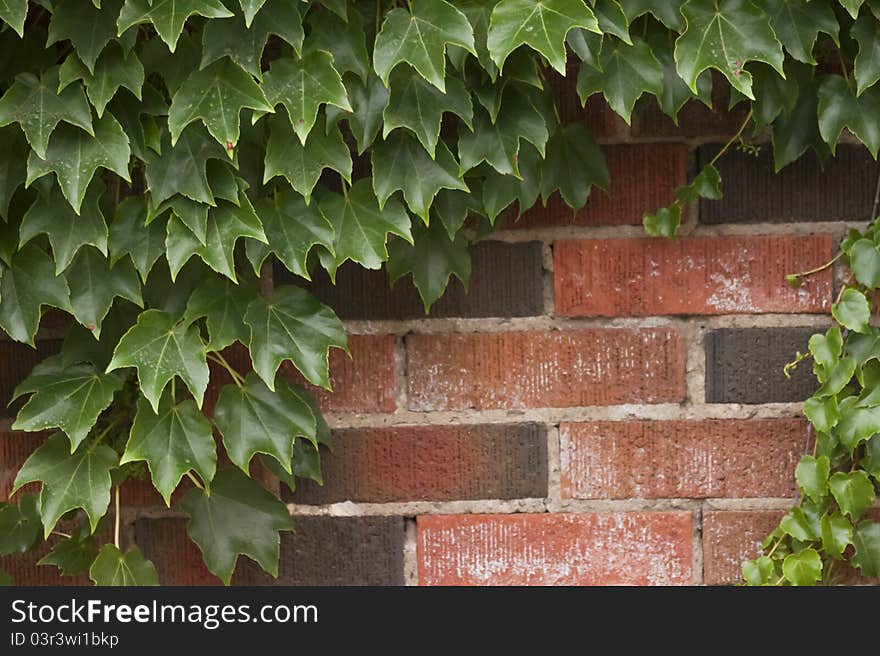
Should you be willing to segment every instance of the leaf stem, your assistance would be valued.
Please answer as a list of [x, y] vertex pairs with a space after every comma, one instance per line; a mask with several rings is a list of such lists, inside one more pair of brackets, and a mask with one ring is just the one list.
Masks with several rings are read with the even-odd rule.
[[223, 357], [219, 352], [210, 352], [208, 355], [209, 359], [221, 365], [230, 375], [233, 381], [239, 388], [243, 388], [244, 384], [244, 379]]
[[187, 470], [186, 475], [197, 488], [204, 491], [205, 487], [192, 473], [193, 472]]
[[803, 279], [827, 269], [833, 265], [838, 260], [842, 257], [844, 251], [839, 251], [832, 259], [825, 263], [812, 269], [792, 274], [788, 274], [785, 278], [796, 279]]
[[52, 530], [52, 534], [57, 535], [64, 538], [71, 539], [72, 537], [73, 536], [69, 534], [61, 531], [56, 530]]
[[120, 528], [121, 524], [120, 515], [120, 487], [118, 484], [115, 488], [114, 501], [115, 514], [114, 537], [114, 543], [117, 549], [121, 551], [120, 542]]
[[739, 140], [746, 127], [753, 117], [753, 110], [750, 109], [736, 133], [732, 136], [716, 154], [709, 163], [709, 165], [714, 165], [723, 154], [725, 154], [734, 143]]

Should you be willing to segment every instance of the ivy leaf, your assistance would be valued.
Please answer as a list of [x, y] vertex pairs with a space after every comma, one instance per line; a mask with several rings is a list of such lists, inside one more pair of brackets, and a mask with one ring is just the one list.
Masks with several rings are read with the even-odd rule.
[[211, 351], [220, 351], [238, 341], [245, 345], [248, 341], [249, 331], [242, 319], [248, 305], [257, 291], [254, 284], [235, 284], [225, 278], [209, 277], [197, 286], [188, 300], [184, 316], [184, 322], [190, 323], [201, 318], [206, 318], [209, 340], [206, 348]]
[[596, 17], [585, 3], [562, 0], [502, 0], [493, 8], [488, 35], [488, 48], [492, 58], [501, 71], [507, 58], [519, 45], [526, 45], [542, 54], [558, 73], [565, 75], [565, 40], [569, 31], [575, 28], [581, 28], [601, 34]]
[[821, 456], [817, 458], [807, 455], [802, 457], [795, 471], [797, 483], [803, 492], [811, 499], [818, 502], [828, 493], [828, 479], [830, 475], [830, 462], [827, 456]]
[[599, 58], [604, 40], [602, 35], [580, 28], [571, 29], [566, 38], [566, 42], [573, 52], [579, 57], [581, 61], [597, 68], [601, 66]]
[[110, 500], [111, 477], [110, 470], [117, 466], [118, 456], [110, 447], [102, 444], [83, 445], [71, 455], [69, 439], [62, 433], [56, 433], [31, 454], [17, 474], [13, 487], [13, 493], [25, 484], [39, 481], [43, 484], [40, 496], [40, 512], [44, 529], [44, 537], [48, 537], [63, 514], [71, 510], [82, 508], [88, 516], [92, 532], [96, 529], [99, 521], [106, 513]]
[[818, 113], [819, 129], [822, 137], [834, 153], [842, 131], [846, 127], [864, 144], [876, 159], [880, 147], [880, 122], [877, 118], [877, 112], [880, 107], [880, 87], [871, 87], [856, 97], [842, 76], [830, 75], [824, 77], [819, 85], [818, 100]]
[[636, 18], [647, 13], [651, 14], [665, 26], [671, 30], [677, 31], [681, 31], [685, 26], [683, 17], [680, 12], [680, 3], [670, 3], [659, 0], [620, 0], [621, 5], [630, 22]]
[[799, 507], [794, 507], [788, 514], [784, 516], [780, 522], [779, 527], [784, 533], [791, 536], [800, 541], [811, 541], [819, 538], [820, 532], [820, 526], [817, 518], [807, 514], [803, 508]]
[[111, 268], [107, 258], [94, 248], [87, 247], [82, 250], [66, 273], [70, 294], [70, 300], [74, 316], [80, 324], [91, 330], [96, 338], [100, 338], [102, 323], [116, 297], [128, 299], [139, 306], [143, 307], [140, 282], [134, 266], [130, 259], [123, 260]]
[[664, 76], [662, 67], [652, 53], [650, 46], [640, 39], [635, 39], [631, 46], [619, 40], [613, 47], [603, 47], [600, 59], [600, 70], [588, 65], [582, 65], [577, 80], [577, 90], [583, 105], [592, 94], [601, 92], [613, 110], [629, 124], [631, 119], [631, 113], [636, 101], [645, 91], [660, 97], [663, 93]]
[[55, 172], [62, 191], [75, 212], [79, 214], [86, 192], [97, 169], [102, 167], [115, 173], [129, 182], [128, 166], [131, 153], [127, 137], [118, 122], [108, 112], [94, 124], [94, 137], [77, 128], [66, 125], [62, 126], [53, 133], [44, 157], [32, 152], [28, 160], [27, 184], [51, 172]]
[[337, 125], [325, 130], [323, 116], [317, 120], [317, 128], [308, 135], [305, 145], [301, 143], [292, 130], [291, 123], [284, 110], [270, 120], [270, 138], [267, 144], [263, 182], [264, 184], [276, 176], [280, 175], [286, 178], [297, 192], [303, 196], [307, 205], [310, 201], [311, 193], [325, 169], [331, 169], [339, 173], [343, 179], [350, 183], [352, 170], [352, 162], [349, 150]]
[[841, 354], [843, 343], [841, 332], [839, 326], [834, 326], [829, 329], [825, 335], [820, 334], [816, 334], [810, 337], [809, 342], [809, 350], [815, 362], [826, 369], [830, 370], [835, 366]]
[[259, 271], [263, 262], [269, 253], [273, 253], [291, 273], [310, 280], [307, 265], [309, 252], [317, 245], [323, 246], [329, 252], [335, 255], [335, 232], [333, 226], [316, 205], [306, 205], [302, 197], [289, 191], [278, 193], [274, 199], [263, 198], [258, 201], [256, 208], [261, 218], [268, 245], [252, 240], [247, 241], [247, 255], [254, 267], [255, 272]]
[[25, 139], [19, 129], [15, 127], [0, 128], [0, 141], [5, 145], [0, 152], [0, 220], [8, 221], [10, 217], [9, 210], [12, 199], [17, 189], [25, 183], [26, 175], [26, 162], [28, 147]]
[[464, 192], [460, 190], [442, 190], [438, 194], [432, 207], [434, 215], [444, 227], [450, 240], [454, 240], [457, 234], [470, 214], [483, 214], [483, 209], [478, 198], [474, 194]]
[[862, 293], [852, 288], [847, 288], [841, 296], [840, 301], [832, 306], [832, 315], [840, 324], [847, 328], [856, 332], [865, 333], [869, 331], [870, 308], [867, 300]]
[[462, 48], [475, 55], [473, 30], [466, 16], [452, 5], [444, 0], [418, 0], [412, 4], [412, 13], [402, 8], [392, 10], [386, 14], [381, 30], [376, 38], [373, 52], [374, 70], [387, 87], [390, 74], [397, 65], [404, 62], [410, 65], [432, 85], [445, 93], [446, 46], [451, 44]]
[[371, 73], [362, 16], [360, 12], [355, 10], [347, 11], [347, 3], [345, 20], [332, 12], [309, 12], [310, 34], [303, 47], [306, 54], [316, 51], [325, 51], [332, 54], [334, 67], [341, 76], [350, 71], [363, 80], [367, 80]]
[[861, 95], [864, 91], [875, 84], [880, 78], [880, 26], [873, 16], [866, 14], [856, 21], [851, 28], [850, 33], [859, 45], [859, 50], [854, 62], [854, 75], [857, 85], [857, 95]]
[[866, 442], [865, 449], [865, 454], [860, 463], [861, 466], [866, 472], [880, 482], [880, 436], [873, 436]]
[[135, 545], [123, 555], [114, 544], [104, 544], [89, 570], [89, 577], [97, 586], [158, 586], [159, 582], [153, 563], [145, 559], [139, 549]]
[[481, 199], [484, 211], [489, 221], [493, 224], [499, 213], [517, 200], [518, 216], [535, 204], [540, 194], [542, 157], [536, 148], [529, 144], [524, 144], [521, 148], [517, 162], [521, 178], [510, 175], [502, 175], [494, 171], [490, 171], [483, 186]]
[[353, 110], [347, 117], [349, 125], [357, 143], [358, 155], [362, 154], [373, 142], [383, 123], [383, 113], [389, 102], [390, 92], [380, 79], [374, 75], [370, 75], [365, 82], [355, 79], [349, 80], [346, 86]]
[[93, 365], [80, 364], [64, 367], [59, 357], [53, 357], [37, 366], [29, 376], [15, 388], [13, 400], [27, 394], [33, 394], [19, 412], [13, 427], [17, 430], [38, 431], [54, 428], [62, 429], [70, 439], [70, 453], [74, 452], [88, 435], [102, 412], [112, 404], [115, 393], [122, 388], [124, 380], [115, 374], [100, 373]]
[[55, 543], [51, 550], [36, 563], [40, 566], [53, 565], [57, 567], [63, 576], [70, 576], [88, 571], [95, 558], [92, 536], [85, 525], [79, 524], [74, 530], [69, 538], [64, 538]]
[[263, 112], [273, 111], [263, 91], [250, 75], [227, 59], [223, 59], [190, 75], [177, 91], [172, 99], [168, 122], [172, 145], [176, 144], [184, 128], [191, 122], [200, 120], [216, 140], [225, 147], [231, 158], [233, 149], [239, 138], [240, 122], [240, 112], [244, 107]]
[[150, 402], [154, 412], [158, 412], [162, 392], [171, 379], [178, 376], [185, 382], [200, 409], [210, 373], [206, 361], [206, 349], [197, 328], [176, 322], [173, 316], [159, 310], [151, 309], [140, 314], [136, 323], [119, 341], [107, 370], [108, 372], [125, 367], [137, 368], [141, 391]]
[[697, 93], [697, 79], [704, 70], [712, 67], [725, 75], [733, 87], [749, 98], [754, 99], [751, 87], [751, 74], [743, 68], [748, 61], [759, 61], [769, 64], [784, 77], [782, 48], [771, 27], [768, 16], [749, 0], [689, 0], [680, 8], [686, 20], [687, 29], [676, 39], [675, 58], [679, 73], [693, 93]]
[[681, 207], [677, 202], [670, 205], [659, 209], [653, 213], [645, 213], [643, 216], [643, 226], [646, 232], [649, 236], [662, 237], [674, 237], [680, 224], [681, 218]]
[[853, 543], [855, 547], [855, 553], [852, 558], [852, 564], [859, 569], [862, 575], [868, 577], [880, 577], [880, 523], [869, 521], [863, 521], [856, 529], [853, 536]]
[[841, 412], [841, 417], [837, 429], [837, 435], [840, 442], [843, 446], [851, 451], [863, 441], [880, 431], [880, 407], [866, 408], [856, 406], [848, 408]]
[[812, 53], [819, 32], [825, 32], [838, 44], [839, 25], [831, 7], [824, 3], [807, 0], [760, 0], [758, 4], [770, 17], [771, 25], [776, 35], [787, 51], [797, 60], [809, 64], [817, 64]]
[[144, 398], [139, 396], [133, 425], [120, 464], [144, 460], [148, 465], [154, 486], [169, 507], [172, 494], [185, 474], [195, 470], [208, 487], [215, 475], [217, 456], [211, 425], [190, 398], [176, 405], [170, 394], [164, 394], [156, 413]]
[[450, 276], [454, 275], [467, 287], [469, 283], [471, 271], [471, 260], [468, 248], [468, 240], [462, 235], [457, 235], [454, 239], [450, 238], [442, 224], [438, 222], [417, 231], [413, 246], [402, 240], [396, 240], [390, 244], [390, 255], [387, 266], [391, 284], [410, 273], [422, 299], [426, 315], [432, 306], [443, 294], [448, 284]]
[[848, 356], [839, 360], [829, 374], [827, 379], [814, 395], [819, 398], [833, 396], [839, 393], [850, 381], [856, 369], [857, 365], [855, 358]]
[[64, 310], [70, 310], [68, 287], [63, 277], [55, 274], [53, 260], [36, 245], [27, 245], [12, 256], [10, 267], [3, 272], [0, 282], [0, 326], [12, 339], [34, 346], [34, 337], [39, 326], [42, 306], [52, 306]]
[[167, 45], [170, 51], [174, 52], [185, 22], [191, 16], [195, 14], [209, 18], [223, 18], [234, 16], [219, 0], [126, 0], [117, 19], [117, 29], [120, 36], [132, 26], [148, 22], [152, 23], [160, 37]]
[[463, 82], [457, 78], [450, 78], [447, 82], [445, 94], [441, 92], [435, 87], [425, 82], [421, 76], [411, 69], [399, 69], [392, 74], [389, 86], [391, 91], [389, 102], [383, 113], [384, 122], [383, 139], [394, 129], [404, 127], [412, 131], [433, 159], [440, 132], [442, 116], [444, 112], [454, 113], [465, 125], [472, 128], [473, 109], [469, 93]]
[[93, 72], [88, 71], [76, 54], [70, 54], [60, 68], [59, 77], [59, 88], [62, 89], [76, 80], [82, 80], [86, 86], [87, 96], [96, 110], [98, 117], [101, 118], [107, 105], [121, 87], [128, 88], [137, 99], [141, 99], [141, 92], [144, 81], [144, 68], [136, 54], [126, 53], [121, 45], [115, 44], [107, 48], [101, 55]]
[[822, 561], [818, 552], [812, 548], [806, 548], [799, 552], [788, 554], [783, 561], [782, 567], [785, 578], [794, 586], [812, 585], [821, 580], [822, 572]]
[[142, 197], [128, 197], [117, 205], [115, 215], [109, 230], [110, 265], [114, 267], [128, 255], [144, 282], [145, 281], [157, 259], [165, 252], [165, 224], [156, 220], [145, 226], [147, 212], [146, 199]]
[[807, 399], [804, 403], [804, 413], [818, 431], [828, 433], [838, 424], [840, 417], [836, 396], [829, 396], [824, 398], [814, 397]]
[[413, 137], [401, 130], [391, 134], [384, 142], [373, 147], [371, 157], [373, 176], [373, 186], [380, 208], [384, 208], [389, 197], [397, 190], [402, 190], [407, 206], [427, 224], [431, 205], [436, 194], [442, 189], [458, 189], [470, 191], [459, 175], [457, 163], [445, 144], [440, 143], [434, 160]]
[[874, 498], [873, 485], [865, 472], [860, 470], [847, 473], [837, 472], [830, 477], [829, 486], [832, 494], [843, 512], [855, 520], [873, 505]]
[[151, 155], [146, 163], [145, 175], [152, 202], [156, 205], [178, 193], [190, 199], [210, 205], [215, 205], [214, 196], [207, 178], [206, 166], [209, 159], [224, 159], [224, 149], [208, 136], [201, 127], [192, 126], [182, 132], [173, 147], [169, 143], [163, 144], [161, 156]]
[[223, 442], [231, 462], [247, 473], [253, 456], [258, 453], [265, 454], [276, 459], [288, 474], [292, 473], [291, 465], [295, 437], [300, 436], [315, 440], [315, 418], [309, 405], [292, 385], [283, 379], [278, 380], [275, 391], [271, 391], [255, 373], [249, 373], [242, 386], [225, 385], [220, 394], [215, 411], [215, 422], [223, 438]]
[[856, 19], [858, 16], [860, 8], [864, 2], [864, 0], [840, 0], [840, 4], [847, 10], [852, 18]]
[[0, 20], [8, 24], [20, 37], [24, 37], [24, 25], [28, 10], [28, 4], [27, 0], [0, 0]]
[[676, 200], [685, 205], [692, 205], [702, 198], [716, 200], [722, 198], [721, 185], [721, 179], [720, 174], [715, 166], [711, 164], [706, 164], [690, 183], [675, 190], [675, 194]]
[[696, 96], [678, 73], [674, 56], [674, 46], [668, 39], [668, 33], [664, 30], [656, 30], [648, 33], [646, 39], [651, 48], [651, 52], [660, 64], [663, 75], [662, 90], [657, 96], [657, 101], [662, 111], [673, 119], [674, 124], [678, 125], [678, 114], [682, 107], [690, 100], [695, 97], [708, 107], [712, 107], [712, 83], [711, 74], [705, 72], [699, 75], [697, 81], [697, 91]]
[[109, 105], [109, 110], [119, 122], [129, 139], [129, 144], [133, 156], [144, 162], [148, 161], [153, 154], [159, 154], [162, 150], [162, 141], [157, 122], [157, 117], [167, 115], [167, 108], [164, 99], [158, 91], [148, 82], [141, 86], [140, 99], [127, 91], [123, 91], [116, 93]]
[[326, 103], [334, 105], [346, 111], [352, 111], [341, 77], [334, 67], [332, 54], [322, 51], [315, 51], [304, 55], [301, 59], [286, 58], [275, 60], [265, 78], [263, 88], [270, 102], [270, 107], [274, 107], [280, 103], [286, 108], [292, 127], [304, 146], [316, 119], [319, 106]]
[[347, 351], [347, 341], [344, 327], [334, 312], [303, 289], [292, 286], [277, 286], [268, 300], [259, 297], [250, 304], [243, 319], [251, 330], [249, 348], [255, 371], [271, 390], [275, 390], [275, 373], [284, 360], [290, 360], [309, 382], [330, 390], [328, 357], [330, 347], [338, 347]]
[[268, 470], [293, 491], [296, 489], [296, 478], [306, 478], [314, 481], [320, 485], [323, 485], [320, 462], [320, 452], [318, 448], [312, 441], [302, 438], [296, 438], [294, 442], [293, 457], [291, 464], [292, 473], [288, 473], [275, 459], [261, 454], [260, 460]]
[[280, 539], [279, 531], [293, 530], [293, 522], [285, 505], [256, 482], [235, 469], [218, 472], [212, 486], [210, 496], [198, 489], [190, 490], [181, 503], [182, 507], [190, 516], [187, 531], [200, 548], [208, 569], [228, 585], [240, 553], [251, 558], [269, 573], [277, 577]]
[[109, 1], [109, 6], [102, 9], [78, 0], [64, 0], [53, 4], [51, 17], [48, 28], [47, 47], [60, 41], [69, 40], [75, 49], [77, 54], [90, 73], [95, 73], [95, 64], [99, 56], [107, 45], [116, 35], [116, 20], [122, 3], [117, 0]]
[[812, 70], [804, 70], [810, 76], [796, 80], [800, 91], [792, 110], [787, 115], [784, 111], [773, 124], [773, 144], [774, 166], [776, 172], [794, 161], [812, 147], [821, 158], [828, 154], [828, 148], [823, 141], [820, 133], [818, 121], [818, 98], [817, 93], [818, 83], [812, 76]]
[[554, 190], [558, 189], [565, 202], [571, 207], [576, 208], [584, 205], [593, 184], [607, 190], [610, 183], [609, 175], [602, 152], [589, 132], [580, 124], [574, 123], [564, 127], [558, 127], [547, 146], [547, 154], [542, 173], [541, 193], [545, 203]]
[[34, 544], [39, 536], [42, 525], [38, 508], [38, 497], [33, 494], [24, 494], [19, 497], [18, 503], [0, 503], [0, 555], [19, 554], [27, 552]]
[[41, 78], [28, 73], [19, 75], [0, 100], [0, 128], [16, 121], [21, 126], [29, 143], [38, 157], [45, 157], [50, 137], [58, 124], [62, 122], [79, 127], [93, 136], [91, 113], [81, 85], [71, 85], [58, 94], [59, 76], [58, 68], [54, 67], [44, 72]]
[[880, 251], [875, 246], [872, 240], [863, 238], [856, 241], [849, 249], [850, 267], [857, 281], [866, 286], [873, 289], [880, 287]]
[[821, 519], [821, 532], [823, 549], [836, 559], [840, 559], [848, 544], [852, 544], [853, 538], [853, 528], [849, 520], [837, 513], [830, 515], [824, 515]]
[[774, 570], [774, 562], [768, 556], [762, 556], [755, 560], [747, 561], [742, 564], [742, 569], [743, 577], [748, 585], [757, 586], [770, 584]]
[[604, 33], [614, 35], [621, 41], [627, 44], [632, 43], [629, 33], [629, 21], [620, 3], [616, 0], [595, 0], [593, 4], [593, 11], [597, 20], [599, 29]]

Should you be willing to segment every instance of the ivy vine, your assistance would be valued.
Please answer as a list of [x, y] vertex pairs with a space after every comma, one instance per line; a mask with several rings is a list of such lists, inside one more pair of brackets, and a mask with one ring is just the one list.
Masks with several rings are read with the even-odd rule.
[[[96, 584], [157, 584], [154, 566], [120, 535], [120, 488], [129, 478], [148, 478], [166, 503], [188, 515], [188, 531], [210, 571], [229, 584], [240, 554], [277, 575], [280, 532], [293, 528], [286, 506], [266, 487], [266, 471], [293, 489], [297, 478], [320, 479], [320, 445], [329, 445], [329, 430], [308, 391], [277, 371], [288, 360], [309, 383], [329, 389], [328, 351], [347, 348], [344, 327], [333, 311], [297, 285], [269, 288], [264, 274], [276, 263], [305, 281], [320, 267], [332, 277], [346, 260], [374, 270], [384, 265], [392, 281], [410, 275], [428, 311], [454, 275], [467, 285], [470, 273], [469, 243], [507, 213], [516, 216], [556, 193], [574, 209], [610, 182], [601, 149], [582, 123], [561, 125], [549, 81], [578, 67], [576, 86], [582, 102], [599, 93], [626, 122], [651, 97], [674, 121], [687, 101], [711, 105], [713, 83], [730, 86], [731, 104], [748, 103], [747, 119], [728, 147], [747, 134], [769, 131], [777, 169], [813, 149], [822, 159], [833, 152], [845, 128], [876, 157], [880, 142], [880, 2], [858, 0], [405, 0], [2, 0], [0, 12], [0, 328], [12, 339], [33, 346], [45, 310], [52, 307], [74, 318], [59, 354], [42, 361], [14, 393], [26, 399], [13, 425], [19, 431], [52, 431], [18, 471], [13, 490], [35, 482], [41, 489], [0, 505], [0, 554], [26, 553], [54, 534], [52, 547], [40, 562], [68, 575], [87, 571]], [[810, 353], [821, 388], [804, 406], [816, 430], [816, 451], [797, 467], [804, 498], [770, 539], [766, 555], [743, 568], [749, 583], [829, 581], [834, 563], [841, 559], [874, 576], [880, 562], [880, 525], [862, 517], [874, 499], [880, 468], [877, 331], [870, 323], [869, 295], [880, 283], [880, 240], [874, 227], [845, 241], [843, 254], [854, 275], [833, 309], [838, 326], [810, 341]], [[643, 217], [648, 234], [675, 236], [683, 206], [722, 193], [714, 161], [677, 192], [673, 203]], [[230, 365], [229, 348], [237, 344], [251, 356], [247, 372]], [[204, 400], [212, 376], [226, 380], [210, 414]]]

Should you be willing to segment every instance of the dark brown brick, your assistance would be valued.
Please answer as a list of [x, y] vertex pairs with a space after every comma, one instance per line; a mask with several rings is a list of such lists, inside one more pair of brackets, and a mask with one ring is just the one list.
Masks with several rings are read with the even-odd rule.
[[61, 347], [62, 340], [58, 339], [36, 341], [36, 349], [20, 343], [0, 339], [0, 417], [14, 417], [27, 399], [20, 399], [10, 406], [7, 406], [12, 397], [15, 388], [24, 378], [28, 376], [33, 368], [44, 359], [59, 352]]
[[[880, 166], [862, 145], [842, 144], [837, 149], [836, 157], [826, 162], [823, 168], [812, 152], [774, 174], [772, 148], [768, 145], [763, 146], [758, 157], [734, 150], [724, 155], [717, 164], [722, 180], [723, 198], [717, 201], [705, 200], [700, 203], [699, 222], [708, 224], [769, 222], [864, 221], [870, 218]], [[698, 157], [700, 163], [708, 162], [718, 150], [718, 144], [699, 148]]]
[[309, 481], [298, 486], [295, 495], [283, 487], [287, 500], [298, 503], [321, 504], [344, 501], [381, 502], [424, 500], [439, 501], [471, 499], [500, 499], [541, 498], [547, 495], [547, 456], [546, 427], [532, 423], [506, 425], [418, 426], [334, 431], [334, 451], [322, 456], [323, 487]]
[[705, 335], [706, 377], [706, 403], [734, 403], [755, 404], [802, 401], [814, 392], [817, 384], [812, 374], [809, 362], [801, 363], [792, 373], [791, 379], [787, 379], [783, 372], [784, 365], [793, 360], [797, 351], [806, 352], [810, 335], [821, 331], [817, 328], [807, 327], [790, 328], [751, 328], [714, 330]]
[[[470, 285], [467, 291], [457, 278], [452, 278], [445, 294], [431, 309], [430, 317], [506, 317], [539, 315], [543, 313], [543, 269], [540, 242], [514, 243], [484, 242], [472, 246], [472, 271]], [[332, 307], [342, 319], [361, 319], [366, 320], [425, 318], [424, 307], [410, 276], [400, 280], [391, 288], [386, 270], [369, 270], [353, 263], [347, 263], [338, 270], [335, 286], [323, 271], [317, 272], [309, 288], [322, 301]], [[305, 284], [280, 266], [276, 266], [275, 279], [277, 284]]]

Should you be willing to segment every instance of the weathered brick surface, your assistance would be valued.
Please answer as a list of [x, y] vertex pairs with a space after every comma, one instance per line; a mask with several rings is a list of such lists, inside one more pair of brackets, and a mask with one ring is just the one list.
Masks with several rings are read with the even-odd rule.
[[633, 316], [723, 314], [783, 312], [815, 313], [829, 311], [831, 302], [832, 272], [827, 270], [810, 277], [804, 287], [793, 288], [784, 281], [785, 274], [813, 268], [830, 259], [832, 239], [829, 235], [787, 235], [783, 236], [697, 237], [676, 240], [652, 239], [563, 240], [554, 245], [556, 313], [563, 316]]
[[604, 421], [561, 424], [560, 435], [562, 492], [564, 497], [584, 499], [755, 497], [783, 497], [794, 493], [794, 468], [803, 452], [806, 436], [806, 422], [799, 419], [752, 419], [746, 420], [640, 421]]
[[[769, 145], [763, 147], [758, 157], [734, 150], [729, 151], [716, 163], [723, 181], [723, 198], [716, 201], [703, 201], [700, 205], [700, 222], [711, 224], [725, 223], [845, 221], [867, 221], [870, 217], [880, 166], [861, 145], [842, 144], [837, 147], [836, 157], [829, 159], [823, 169], [815, 155], [811, 152], [784, 168], [778, 173], [774, 173], [772, 149]], [[719, 145], [708, 145], [699, 149], [698, 158], [701, 163], [709, 161], [718, 150]]]
[[513, 229], [574, 225], [641, 225], [643, 213], [668, 205], [673, 201], [675, 188], [687, 182], [687, 147], [683, 144], [648, 143], [607, 146], [603, 148], [611, 181], [610, 187], [607, 192], [598, 188], [592, 190], [585, 206], [575, 213], [556, 193], [548, 202], [547, 207], [542, 207], [540, 202], [517, 221], [507, 220], [503, 226]]
[[[469, 288], [465, 288], [457, 278], [453, 277], [445, 294], [431, 309], [429, 317], [498, 317], [531, 316], [543, 313], [543, 268], [540, 242], [512, 243], [486, 241], [472, 246], [472, 270]], [[342, 319], [404, 319], [425, 317], [424, 307], [410, 276], [400, 280], [391, 288], [386, 270], [371, 270], [349, 263], [339, 268], [335, 286], [325, 273], [317, 273], [309, 288], [318, 298], [332, 307]], [[287, 271], [278, 265], [275, 271], [276, 284], [294, 281]]]
[[783, 515], [784, 511], [769, 510], [765, 511], [706, 511], [703, 516], [703, 582], [710, 585], [724, 585], [742, 581], [741, 565], [744, 560], [755, 558], [761, 554], [761, 542], [776, 526]]
[[570, 331], [424, 335], [407, 337], [409, 408], [416, 411], [534, 407], [562, 407], [632, 403], [678, 402], [684, 398], [684, 346], [680, 335], [672, 329], [594, 329]]
[[284, 487], [288, 501], [310, 504], [323, 504], [343, 501], [380, 502], [427, 500], [444, 501], [463, 499], [514, 499], [547, 496], [547, 439], [545, 426], [538, 424], [511, 424], [507, 425], [415, 426], [375, 429], [353, 429], [334, 431], [334, 452], [322, 455], [323, 487], [308, 481], [299, 485], [293, 495]]
[[684, 512], [628, 513], [477, 515], [422, 516], [418, 518], [418, 562], [419, 582], [423, 585], [576, 585], [687, 584], [692, 581], [691, 514]]
[[706, 394], [704, 399], [709, 403], [736, 403], [755, 404], [803, 401], [815, 391], [816, 383], [809, 363], [803, 363], [791, 373], [791, 378], [786, 378], [783, 371], [786, 363], [793, 361], [797, 351], [806, 352], [809, 337], [821, 329], [809, 327], [797, 328], [762, 328], [722, 329], [711, 331], [705, 335]]
[[18, 400], [10, 406], [8, 404], [12, 398], [15, 387], [28, 375], [34, 367], [46, 358], [58, 352], [61, 347], [62, 339], [41, 340], [36, 342], [36, 349], [32, 348], [27, 345], [0, 338], [0, 417], [14, 418], [18, 411], [26, 403], [26, 398]]

